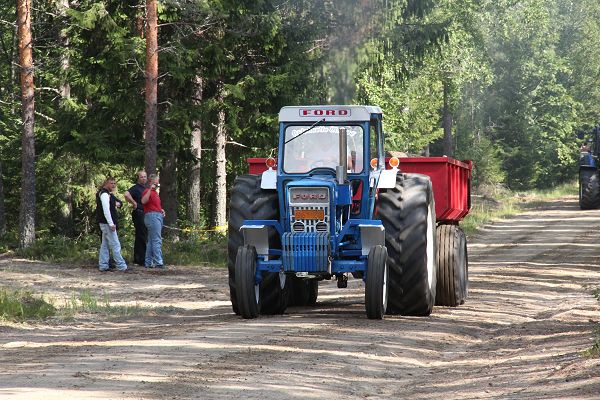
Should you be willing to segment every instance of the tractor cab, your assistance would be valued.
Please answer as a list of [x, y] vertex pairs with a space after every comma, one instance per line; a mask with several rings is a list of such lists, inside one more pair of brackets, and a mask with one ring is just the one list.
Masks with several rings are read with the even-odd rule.
[[[324, 184], [330, 189], [331, 195], [337, 199], [335, 206], [341, 214], [337, 220], [337, 226], [331, 233], [339, 232], [346, 221], [351, 218], [359, 219], [371, 218], [373, 212], [375, 189], [381, 171], [385, 169], [383, 148], [382, 113], [380, 107], [366, 106], [314, 106], [310, 107], [283, 107], [279, 114], [279, 152], [277, 176], [277, 188], [279, 193], [287, 193], [292, 190], [291, 196], [282, 196], [280, 206], [284, 209], [297, 200], [307, 196], [291, 188]], [[297, 221], [293, 218], [281, 222], [287, 227], [287, 221], [293, 221], [288, 230], [294, 230], [293, 223]], [[296, 231], [300, 230], [300, 224], [296, 224]]]

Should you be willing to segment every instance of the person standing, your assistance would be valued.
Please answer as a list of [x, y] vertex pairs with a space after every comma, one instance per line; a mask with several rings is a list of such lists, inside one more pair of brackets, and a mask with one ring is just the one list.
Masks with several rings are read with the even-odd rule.
[[163, 221], [165, 213], [161, 205], [161, 201], [157, 191], [159, 187], [159, 177], [155, 174], [151, 174], [148, 178], [148, 188], [146, 188], [142, 195], [141, 201], [144, 207], [144, 222], [148, 232], [148, 237], [145, 256], [145, 268], [151, 268], [155, 267], [160, 268], [165, 268], [162, 253], [162, 231]]
[[117, 232], [118, 217], [117, 210], [117, 198], [112, 194], [116, 186], [116, 180], [112, 177], [108, 177], [96, 194], [96, 218], [102, 234], [102, 239], [99, 254], [99, 267], [100, 271], [108, 271], [110, 256], [111, 251], [115, 263], [118, 270], [123, 271], [127, 271], [127, 265], [121, 254], [121, 247]]
[[145, 258], [147, 238], [147, 229], [144, 220], [144, 207], [141, 200], [143, 192], [146, 189], [147, 175], [145, 171], [141, 170], [137, 172], [137, 180], [135, 184], [125, 192], [124, 197], [133, 207], [131, 214], [133, 223], [135, 228], [134, 257], [134, 263], [141, 266], [145, 266]]

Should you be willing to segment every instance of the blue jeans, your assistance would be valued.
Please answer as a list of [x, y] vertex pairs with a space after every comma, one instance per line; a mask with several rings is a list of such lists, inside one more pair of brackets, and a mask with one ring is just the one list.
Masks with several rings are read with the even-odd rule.
[[159, 212], [147, 212], [144, 217], [144, 222], [147, 228], [148, 233], [145, 257], [145, 266], [149, 267], [154, 266], [162, 266], [164, 263], [162, 253], [162, 237], [163, 215]]
[[114, 260], [118, 269], [122, 271], [127, 269], [126, 263], [121, 254], [121, 247], [117, 232], [111, 230], [109, 225], [101, 223], [99, 224], [102, 235], [102, 240], [99, 252], [99, 268], [102, 272], [108, 270], [109, 266], [109, 260], [110, 256], [109, 251], [112, 252]]

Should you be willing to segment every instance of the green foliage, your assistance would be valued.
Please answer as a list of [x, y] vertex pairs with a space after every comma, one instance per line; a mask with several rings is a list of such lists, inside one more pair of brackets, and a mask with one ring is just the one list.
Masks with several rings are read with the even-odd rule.
[[29, 259], [33, 259], [48, 262], [66, 262], [80, 264], [88, 264], [93, 262], [93, 260], [97, 260], [100, 241], [100, 235], [84, 235], [81, 240], [73, 239], [63, 236], [43, 235], [32, 245], [26, 248], [21, 248], [15, 249], [18, 255]]
[[51, 317], [56, 314], [56, 308], [51, 304], [42, 299], [35, 296], [31, 292], [23, 290], [17, 290], [5, 288], [0, 288], [0, 318], [13, 321], [39, 320]]
[[[453, 118], [454, 157], [474, 160], [474, 185], [506, 185], [513, 189], [550, 188], [574, 178], [577, 144], [576, 132], [592, 128], [600, 114], [599, 57], [600, 3], [593, 0], [562, 1], [462, 0], [293, 1], [164, 1], [159, 2], [159, 75], [158, 134], [159, 170], [170, 153], [176, 156], [179, 226], [184, 226], [190, 172], [197, 158], [188, 150], [192, 129], [199, 126], [202, 132], [202, 228], [209, 224], [213, 207], [215, 126], [219, 110], [226, 114], [228, 183], [246, 170], [245, 158], [274, 154], [277, 143], [277, 111], [284, 105], [365, 102], [383, 107], [387, 149], [417, 153], [429, 148], [433, 156], [441, 153], [442, 114], [445, 107]], [[120, 196], [133, 182], [133, 173], [144, 164], [144, 82], [145, 46], [143, 5], [114, 0], [82, 0], [61, 11], [59, 2], [45, 2], [32, 10], [36, 95], [36, 191], [38, 248], [27, 256], [49, 259], [49, 254], [76, 262], [93, 262], [97, 241], [93, 212], [95, 187], [106, 174], [117, 176]], [[6, 215], [18, 216], [20, 201], [20, 91], [15, 36], [15, 1], [0, 0], [0, 140]], [[9, 234], [0, 243], [0, 251], [13, 247], [18, 218], [7, 218]], [[129, 250], [133, 235], [127, 208], [123, 213], [122, 243]], [[202, 99], [198, 98], [194, 81], [202, 80]], [[60, 95], [66, 84], [70, 90], [68, 98]], [[172, 249], [194, 247], [186, 241]]]
[[225, 265], [227, 257], [227, 236], [221, 233], [216, 232], [208, 233], [194, 234], [185, 239], [174, 242], [168, 240], [163, 242], [163, 251], [167, 263], [179, 265], [190, 265], [213, 264], [221, 266]]

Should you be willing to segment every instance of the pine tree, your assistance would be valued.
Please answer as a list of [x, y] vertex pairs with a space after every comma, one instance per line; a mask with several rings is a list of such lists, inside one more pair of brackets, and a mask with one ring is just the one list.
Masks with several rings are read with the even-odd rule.
[[34, 127], [34, 75], [32, 51], [31, 18], [31, 0], [18, 0], [17, 6], [18, 24], [19, 53], [22, 101], [22, 162], [21, 205], [19, 218], [20, 222], [19, 235], [19, 242], [21, 247], [27, 247], [34, 243], [35, 237], [35, 154]]

